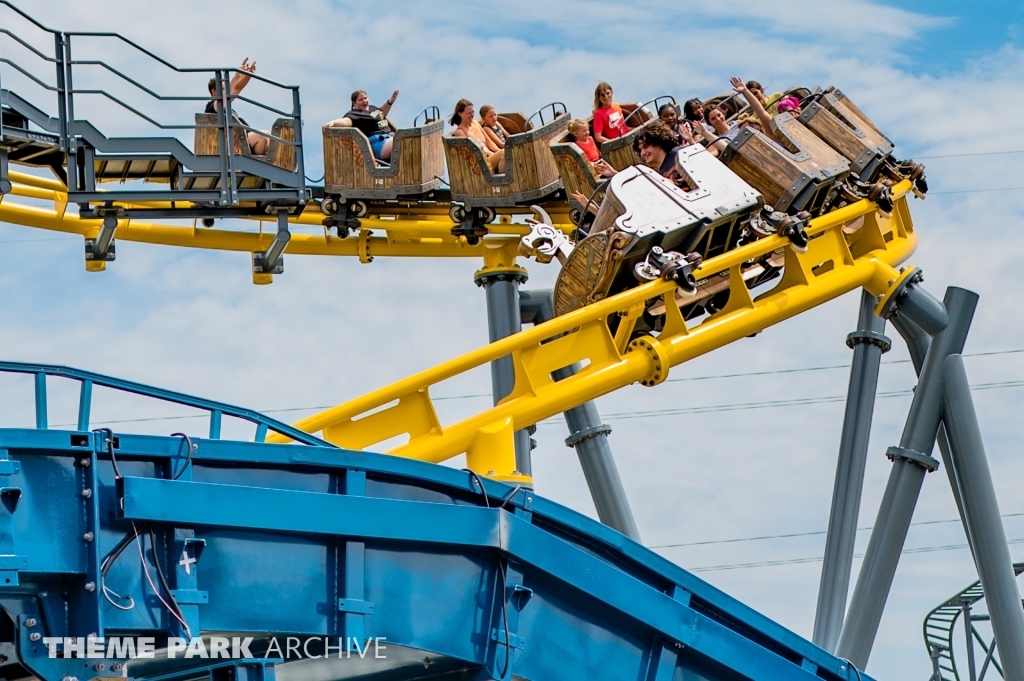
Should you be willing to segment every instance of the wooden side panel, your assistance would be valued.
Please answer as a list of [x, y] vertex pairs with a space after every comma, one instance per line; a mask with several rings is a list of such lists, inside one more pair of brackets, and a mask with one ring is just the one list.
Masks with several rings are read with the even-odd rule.
[[[195, 128], [194, 153], [198, 155], [219, 155], [219, 130], [215, 127], [208, 127], [200, 128]], [[234, 144], [234, 154], [251, 155], [244, 129], [233, 128]], [[203, 114], [195, 114], [195, 125], [217, 126], [217, 114]]]
[[[296, 166], [295, 146], [279, 143], [273, 140], [267, 154], [271, 157], [267, 159], [274, 165], [289, 171], [294, 171]], [[282, 118], [276, 120], [271, 130], [271, 134], [284, 140], [291, 142], [295, 141], [294, 121]]]
[[727, 166], [764, 196], [766, 203], [773, 204], [777, 203], [791, 183], [802, 173], [801, 168], [769, 140], [758, 132], [738, 148], [726, 162]]
[[590, 170], [588, 161], [582, 151], [573, 144], [560, 142], [552, 146], [552, 153], [562, 184], [566, 191], [567, 196], [571, 196], [574, 192], [579, 192], [589, 197], [596, 187], [596, 179]]
[[[838, 152], [796, 119], [788, 116], [784, 118], [779, 117], [774, 121], [784, 133], [779, 135], [785, 145], [793, 152], [805, 151], [812, 155], [810, 159], [796, 163], [802, 170], [812, 176], [821, 175], [822, 170], [846, 164], [846, 158]], [[790, 140], [794, 140], [798, 146], [793, 146]]]
[[510, 140], [509, 147], [511, 151], [512, 192], [520, 192], [537, 190], [559, 180], [558, 168], [550, 150], [551, 141], [563, 136], [569, 117], [563, 116], [562, 124], [541, 137], [531, 141]]
[[511, 184], [491, 185], [489, 181], [491, 174], [481, 169], [480, 162], [482, 158], [482, 152], [475, 144], [471, 146], [451, 143], [445, 138], [445, 154], [449, 171], [449, 179], [453, 194], [463, 194], [471, 198], [499, 198], [509, 196]]
[[865, 134], [865, 139], [876, 148], [892, 148], [892, 143], [848, 98], [824, 97], [821, 101], [826, 108], [839, 117], [845, 119]]
[[858, 137], [852, 130], [828, 111], [822, 108], [806, 122], [808, 127], [850, 161], [856, 160], [864, 151], [874, 148], [863, 138]]
[[388, 186], [394, 185], [410, 185], [423, 183], [422, 144], [422, 137], [418, 136], [404, 136], [395, 138], [392, 154], [392, 164], [397, 163], [397, 173], [393, 182], [387, 177]]
[[445, 156], [442, 139], [443, 135], [443, 127], [438, 127], [437, 131], [422, 136], [423, 181], [428, 182], [436, 178], [444, 178], [445, 170]]
[[356, 136], [363, 136], [360, 131], [350, 128], [329, 129], [324, 133], [324, 143], [325, 185], [341, 185], [351, 190], [364, 189], [387, 189], [390, 185], [390, 178], [386, 178], [387, 184], [378, 184], [367, 168], [367, 163], [375, 165], [375, 161], [365, 156]]

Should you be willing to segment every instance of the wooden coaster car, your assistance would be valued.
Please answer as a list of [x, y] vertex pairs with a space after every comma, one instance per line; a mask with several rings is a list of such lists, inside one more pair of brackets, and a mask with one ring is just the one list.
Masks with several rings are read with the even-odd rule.
[[[240, 127], [232, 127], [234, 141], [233, 154], [242, 155], [266, 162], [289, 171], [294, 171], [296, 162], [294, 146], [281, 143], [277, 138], [291, 142], [295, 142], [294, 123], [291, 118], [279, 118], [274, 122], [270, 134], [271, 138], [266, 155], [261, 156], [253, 154], [248, 143], [247, 131]], [[194, 153], [198, 155], [219, 155], [219, 145], [218, 114], [195, 114], [195, 130]]]
[[633, 270], [643, 263], [654, 246], [683, 254], [695, 253], [705, 259], [735, 247], [739, 237], [739, 223], [762, 205], [762, 198], [756, 190], [723, 165], [700, 145], [680, 149], [676, 160], [677, 170], [697, 188], [690, 191], [681, 189], [652, 169], [645, 166], [633, 166], [615, 175], [607, 185], [606, 194], [589, 235], [578, 243], [562, 267], [554, 289], [555, 314], [563, 314], [598, 301], [632, 287], [639, 281]]
[[852, 174], [865, 182], [873, 182], [878, 176], [883, 162], [893, 150], [893, 143], [884, 135], [839, 91], [832, 90], [808, 102], [803, 106], [798, 120], [813, 131], [837, 151], [850, 161]]
[[[563, 105], [559, 111], [549, 104], [526, 120], [521, 114], [500, 114], [499, 119], [510, 134], [506, 141], [504, 150], [506, 165], [505, 174], [492, 174], [479, 145], [469, 138], [444, 135], [443, 141], [453, 201], [464, 203], [466, 208], [516, 205], [538, 201], [561, 190], [562, 186], [550, 147], [552, 142], [564, 134], [570, 117]], [[543, 112], [550, 108], [553, 115], [545, 122]]]
[[409, 127], [395, 131], [390, 164], [378, 162], [373, 155], [368, 139], [360, 130], [352, 127], [330, 127], [323, 130], [324, 154], [325, 194], [344, 201], [356, 199], [393, 200], [402, 197], [415, 197], [439, 189], [444, 172], [444, 158], [442, 140], [444, 122], [437, 115], [425, 123]]
[[783, 140], [783, 146], [751, 127], [743, 129], [720, 155], [721, 161], [763, 195], [765, 201], [780, 211], [791, 213], [806, 211], [815, 216], [827, 208], [830, 191], [851, 171], [848, 160], [800, 122], [791, 113], [787, 112], [774, 117], [772, 121], [773, 132]]

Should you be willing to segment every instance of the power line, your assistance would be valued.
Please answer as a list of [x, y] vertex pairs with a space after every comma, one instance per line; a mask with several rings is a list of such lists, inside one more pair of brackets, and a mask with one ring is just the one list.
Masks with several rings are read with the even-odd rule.
[[[813, 398], [801, 398], [794, 400], [782, 401], [746, 403], [708, 407], [696, 407], [650, 412], [652, 416], [677, 415], [668, 411], [676, 411], [680, 414], [754, 409], [774, 407], [797, 406], [835, 402], [845, 400], [846, 396], [828, 396]], [[667, 382], [679, 382], [769, 375], [849, 368], [848, 364], [823, 366], [678, 378], [665, 380]], [[183, 416], [151, 417], [100, 422], [107, 425], [202, 418], [208, 418], [208, 413]], [[324, 410], [337, 405], [315, 406], [259, 410], [264, 414]], [[973, 353], [965, 353], [963, 357], [976, 357], [1024, 353], [1024, 348]], [[1002, 383], [990, 384], [980, 384], [971, 388], [979, 390], [1014, 387], [1024, 384], [1023, 380]], [[435, 397], [431, 401], [450, 400], [491, 397], [490, 393]], [[648, 412], [625, 412], [618, 414], [609, 414], [604, 418], [642, 418]], [[876, 394], [880, 398], [904, 396], [913, 392], [910, 390]], [[882, 364], [901, 364], [910, 362], [910, 359], [884, 361]], [[54, 428], [77, 426], [76, 422], [64, 424], [54, 424]], [[548, 419], [541, 423], [556, 423], [555, 419]]]
[[[623, 420], [627, 419], [696, 414], [781, 407], [812, 405], [839, 402], [847, 400], [847, 395], [828, 396], [756, 402], [687, 407], [672, 409], [614, 413], [602, 417], [609, 420]], [[1001, 389], [1019, 387], [1024, 387], [1024, 380], [984, 383], [971, 386], [971, 390]], [[902, 390], [876, 393], [876, 398], [890, 398], [906, 396], [913, 394], [913, 390]]]
[[[685, 568], [689, 572], [694, 573], [777, 566], [819, 562], [823, 561], [823, 556], [797, 558], [765, 561]], [[939, 552], [953, 550], [960, 550], [969, 548], [968, 544], [954, 544], [956, 545], [928, 546], [901, 550], [901, 555], [910, 554]], [[1007, 541], [1007, 545], [1024, 544], [1024, 538]], [[854, 558], [863, 558], [865, 554], [855, 554]]]
[[966, 194], [981, 193], [994, 192], [1015, 191], [1024, 189], [1024, 187], [1009, 187], [1007, 188], [975, 189], [967, 190], [935, 191], [929, 192], [928, 196], [952, 194]]
[[1009, 150], [1007, 151], [975, 152], [967, 153], [919, 156], [915, 157], [918, 160], [944, 158], [956, 158], [980, 156], [985, 156], [1011, 154], [1024, 153], [1024, 150]]
[[[780, 534], [718, 540], [710, 540], [694, 542], [647, 546], [651, 549], [660, 549], [712, 545], [787, 538], [826, 535], [826, 530]], [[962, 522], [960, 518], [952, 519], [924, 521], [911, 523], [911, 526], [922, 526]], [[1024, 516], [1024, 512], [1001, 515], [1002, 518], [1008, 518]], [[857, 532], [872, 530], [873, 526], [857, 528]]]

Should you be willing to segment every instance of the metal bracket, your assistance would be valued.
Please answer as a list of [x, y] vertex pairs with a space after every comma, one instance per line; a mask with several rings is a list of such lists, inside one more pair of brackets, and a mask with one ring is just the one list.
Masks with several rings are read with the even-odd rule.
[[356, 599], [338, 599], [338, 608], [340, 612], [368, 615], [374, 614], [374, 604], [373, 602]]
[[886, 336], [882, 333], [864, 330], [850, 333], [847, 337], [846, 342], [847, 346], [852, 349], [857, 345], [862, 344], [869, 344], [878, 346], [881, 350], [883, 354], [887, 352], [891, 349], [891, 339]]
[[176, 589], [171, 591], [172, 594], [179, 605], [197, 605], [208, 604], [209, 600], [208, 592], [206, 591], [191, 589]]
[[4, 148], [0, 148], [0, 196], [10, 193], [13, 189], [9, 176], [8, 151]]
[[[510, 632], [509, 635], [509, 643], [510, 647], [518, 649], [524, 649], [525, 645], [525, 639], [517, 635]], [[496, 629], [492, 629], [491, 639], [501, 644], [505, 644], [505, 633], [503, 629], [494, 628]]]
[[87, 261], [99, 261], [110, 262], [116, 260], [116, 250], [114, 242], [114, 237], [117, 227], [117, 217], [113, 214], [108, 214], [103, 217], [103, 223], [99, 233], [95, 239], [85, 239], [85, 257]]
[[605, 424], [597, 424], [597, 425], [575, 432], [565, 439], [565, 443], [567, 447], [572, 448], [584, 440], [601, 435], [607, 435], [612, 432], [612, 428]]
[[253, 274], [283, 274], [283, 254], [291, 238], [287, 220], [287, 211], [279, 210], [277, 215], [278, 229], [276, 236], [266, 252], [253, 252]]
[[916, 464], [922, 467], [928, 472], [933, 472], [938, 469], [939, 465], [938, 461], [930, 456], [917, 451], [897, 446], [892, 446], [887, 449], [886, 455], [889, 460], [894, 462], [898, 459], [902, 459]]
[[877, 316], [887, 320], [895, 313], [898, 300], [907, 293], [909, 287], [919, 283], [923, 280], [923, 272], [917, 267], [908, 267], [903, 271], [898, 279], [890, 284], [890, 288], [886, 293], [879, 297], [879, 303], [875, 310]]

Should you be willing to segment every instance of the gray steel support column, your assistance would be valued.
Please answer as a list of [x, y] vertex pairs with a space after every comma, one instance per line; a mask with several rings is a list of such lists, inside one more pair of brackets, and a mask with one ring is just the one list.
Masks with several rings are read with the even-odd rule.
[[1005, 677], [1009, 681], [1024, 681], [1024, 614], [992, 480], [962, 358], [958, 353], [945, 358], [944, 367], [943, 406], [951, 450], [950, 454], [960, 485], [968, 531], [973, 540], [974, 558], [982, 585]]
[[[893, 462], [891, 474], [884, 493], [837, 648], [836, 654], [863, 669], [867, 664], [926, 472], [937, 469], [938, 463], [930, 455], [934, 447], [941, 417], [942, 399], [942, 368], [945, 357], [962, 351], [977, 302], [977, 294], [963, 289], [947, 288], [944, 304], [949, 319], [946, 328], [935, 334], [927, 352], [899, 446], [889, 448], [887, 455]], [[919, 319], [911, 317], [911, 321], [928, 331]]]
[[[516, 267], [504, 269], [490, 269], [477, 274], [474, 281], [485, 289], [487, 310], [489, 342], [493, 342], [519, 332], [521, 328], [519, 285], [527, 280], [527, 271], [521, 268]], [[515, 372], [511, 356], [506, 356], [491, 362], [491, 368], [493, 400], [495, 405], [512, 391], [515, 383]], [[531, 444], [530, 431], [523, 429], [515, 432], [516, 467], [519, 473], [532, 477]]]
[[[641, 539], [613, 457], [608, 438], [611, 428], [602, 423], [595, 402], [589, 401], [563, 413], [570, 432], [566, 445], [575, 448], [600, 521], [639, 543]], [[524, 323], [540, 324], [554, 317], [551, 290], [523, 291], [521, 295], [522, 317]], [[562, 380], [576, 374], [582, 368], [577, 363], [553, 372], [555, 380]]]
[[834, 651], [842, 628], [849, 588], [868, 448], [881, 356], [889, 350], [891, 343], [884, 333], [886, 323], [873, 312], [878, 300], [867, 291], [862, 291], [857, 331], [847, 336], [847, 345], [854, 350], [841, 439], [813, 633], [813, 643], [829, 651]]
[[[931, 340], [930, 336], [902, 315], [896, 315], [891, 321], [907, 344], [916, 373], [919, 375]], [[951, 461], [949, 444], [944, 423], [940, 423], [937, 438], [937, 442], [942, 458], [942, 463], [949, 479], [954, 498], [969, 544], [973, 547], [973, 543], [964, 512], [960, 487], [955, 468]]]

